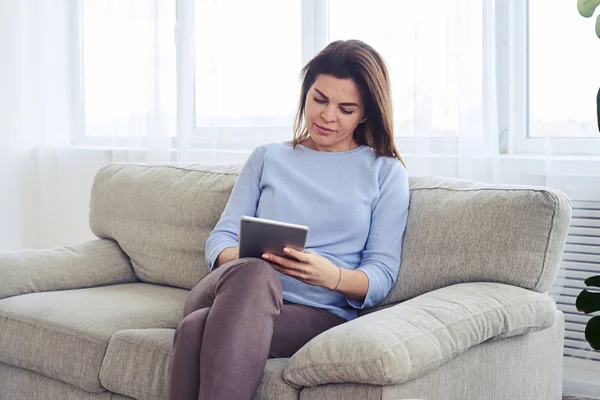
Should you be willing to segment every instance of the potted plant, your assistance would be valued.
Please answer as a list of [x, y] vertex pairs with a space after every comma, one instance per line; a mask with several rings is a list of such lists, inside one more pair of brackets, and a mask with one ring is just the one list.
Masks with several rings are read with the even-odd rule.
[[[578, 296], [576, 300], [576, 307], [578, 311], [582, 311], [586, 314], [592, 313], [600, 310], [600, 292], [596, 291], [589, 291], [588, 289], [584, 289]], [[594, 350], [600, 350], [600, 316], [597, 315], [591, 318], [588, 322], [585, 329], [585, 337], [587, 341]], [[587, 286], [600, 288], [600, 275], [598, 276], [594, 276], [587, 278], [584, 282]]]
[[[578, 0], [577, 5], [579, 13], [585, 18], [589, 18], [593, 16], [596, 9], [600, 4], [600, 0]], [[596, 100], [597, 108], [597, 117], [598, 129], [600, 133], [600, 89], [599, 89]], [[596, 19], [595, 30], [597, 35], [600, 39], [600, 15], [598, 15]]]
[[[592, 313], [600, 310], [600, 290], [591, 291], [584, 289], [578, 296], [576, 300], [576, 307], [578, 311], [582, 311], [586, 314]], [[594, 350], [600, 350], [600, 316], [591, 317], [586, 326], [585, 333], [585, 337], [587, 341]], [[600, 0], [578, 0], [577, 6], [580, 14], [584, 17], [588, 18], [592, 17], [596, 9], [600, 4]], [[590, 277], [584, 281], [585, 285], [591, 287], [600, 288], [600, 275]], [[597, 109], [597, 114], [598, 128], [600, 132], [600, 89], [596, 97]], [[600, 15], [597, 16], [595, 26], [596, 34], [600, 39]]]

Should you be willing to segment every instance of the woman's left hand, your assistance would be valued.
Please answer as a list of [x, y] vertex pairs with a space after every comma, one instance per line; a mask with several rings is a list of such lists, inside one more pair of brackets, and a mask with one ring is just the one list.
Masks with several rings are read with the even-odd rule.
[[287, 255], [294, 258], [295, 260], [268, 253], [263, 254], [263, 258], [271, 263], [274, 269], [280, 272], [293, 277], [304, 283], [315, 286], [321, 286], [332, 290], [337, 285], [340, 275], [340, 269], [326, 258], [316, 253], [310, 251], [305, 253], [292, 248], [287, 247], [283, 250]]

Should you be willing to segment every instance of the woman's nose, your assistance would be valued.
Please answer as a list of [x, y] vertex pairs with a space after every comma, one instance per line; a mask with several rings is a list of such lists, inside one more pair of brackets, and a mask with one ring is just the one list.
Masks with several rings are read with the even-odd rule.
[[322, 111], [321, 116], [325, 122], [334, 122], [335, 120], [335, 108], [330, 106], [326, 106]]

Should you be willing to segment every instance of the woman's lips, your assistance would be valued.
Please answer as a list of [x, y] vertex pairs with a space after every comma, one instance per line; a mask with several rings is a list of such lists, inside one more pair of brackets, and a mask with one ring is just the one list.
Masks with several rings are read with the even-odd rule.
[[315, 123], [314, 125], [315, 125], [317, 132], [318, 133], [322, 135], [328, 135], [334, 132], [333, 130], [325, 128]]

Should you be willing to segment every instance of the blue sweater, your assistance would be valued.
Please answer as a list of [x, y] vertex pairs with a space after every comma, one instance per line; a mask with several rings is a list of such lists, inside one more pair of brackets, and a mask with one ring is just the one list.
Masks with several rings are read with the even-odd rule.
[[238, 247], [237, 235], [242, 214], [309, 226], [309, 231], [305, 250], [317, 253], [327, 258], [334, 264], [343, 268], [363, 271], [368, 276], [369, 286], [364, 302], [348, 298], [341, 293], [318, 286], [309, 285], [279, 271], [283, 292], [283, 300], [324, 309], [347, 320], [356, 318], [358, 309], [374, 306], [385, 298], [395, 283], [400, 265], [402, 240], [406, 225], [409, 202], [408, 176], [404, 166], [396, 159], [388, 157], [376, 157], [373, 148], [364, 145], [346, 152], [321, 152], [299, 145], [294, 151], [291, 142], [262, 145], [255, 149], [244, 164], [220, 220], [206, 241], [206, 257], [209, 268], [213, 271], [215, 261], [222, 250], [228, 247]]

